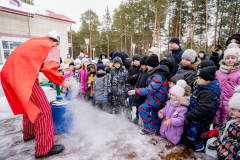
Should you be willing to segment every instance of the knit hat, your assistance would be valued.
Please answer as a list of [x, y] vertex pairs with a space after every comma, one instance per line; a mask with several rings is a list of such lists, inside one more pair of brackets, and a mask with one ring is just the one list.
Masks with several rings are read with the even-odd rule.
[[188, 49], [184, 51], [182, 55], [182, 58], [187, 58], [189, 60], [193, 63], [195, 62], [196, 58], [197, 55], [195, 51], [191, 49]]
[[198, 52], [201, 53], [205, 54], [205, 52], [203, 51]]
[[170, 80], [171, 83], [172, 81], [175, 85], [177, 82], [177, 81], [182, 80], [184, 80], [184, 75], [180, 74], [177, 74], [173, 76]]
[[197, 66], [198, 70], [199, 68], [202, 69], [209, 66], [215, 66], [215, 63], [211, 60], [204, 60], [206, 61], [200, 61], [202, 62], [198, 64], [200, 65]]
[[217, 66], [210, 66], [206, 67], [198, 71], [197, 75], [203, 79], [207, 81], [213, 81], [215, 79], [216, 67]]
[[146, 60], [145, 63], [147, 66], [156, 67], [159, 65], [158, 56], [155, 54], [150, 55]]
[[116, 63], [120, 63], [121, 67], [123, 64], [121, 58], [117, 56], [117, 57], [114, 58], [113, 63], [115, 64]]
[[74, 66], [74, 62], [71, 62], [69, 65], [69, 66], [72, 65]]
[[132, 61], [136, 60], [139, 61], [141, 60], [141, 58], [139, 54], [134, 54], [133, 58], [132, 56]]
[[84, 56], [84, 55], [81, 51], [80, 56]]
[[153, 54], [158, 54], [159, 50], [160, 49], [156, 47], [152, 47], [149, 51], [153, 52]]
[[110, 73], [111, 69], [109, 66], [107, 69], [106, 67], [106, 73]]
[[224, 55], [224, 62], [227, 56], [234, 56], [238, 58], [239, 59], [240, 59], [239, 54], [240, 56], [240, 49], [238, 48], [236, 43], [230, 43], [227, 48], [227, 50], [225, 50]]
[[239, 101], [240, 97], [240, 86], [238, 85], [239, 86], [235, 87], [236, 94], [235, 92], [229, 101], [229, 108], [232, 108], [240, 110], [240, 105]]
[[232, 41], [230, 40], [235, 39], [239, 41], [240, 43], [240, 33], [237, 33], [229, 37], [227, 41], [226, 42], [226, 46], [228, 46], [229, 41]]
[[107, 62], [110, 62], [109, 59], [102, 59], [102, 61], [104, 65], [105, 66]]
[[176, 37], [172, 38], [169, 42], [170, 43], [171, 42], [175, 43], [179, 46], [180, 45], [180, 41], [178, 37]]
[[74, 66], [76, 63], [82, 64], [81, 63], [80, 59], [76, 59], [74, 62]]
[[82, 63], [89, 62], [89, 60], [87, 58], [83, 58], [82, 61]]
[[70, 68], [69, 65], [70, 64], [64, 64], [63, 66], [63, 70], [64, 69]]
[[101, 69], [104, 70], [105, 70], [105, 67], [102, 61], [100, 60], [98, 60], [97, 67], [97, 71]]
[[71, 54], [70, 53], [66, 54], [71, 56]]
[[115, 51], [113, 54], [112, 59], [114, 59], [116, 57], [120, 57], [121, 59], [122, 53], [118, 51]]
[[186, 81], [182, 80], [178, 80], [180, 81], [177, 81], [176, 85], [171, 88], [169, 92], [171, 94], [177, 97], [178, 98], [183, 97], [185, 93], [185, 88], [187, 85]]
[[165, 65], [169, 68], [170, 72], [171, 73], [173, 69], [175, 64], [175, 60], [172, 58], [165, 58], [160, 61], [160, 65]]
[[147, 58], [149, 57], [146, 55], [142, 57], [140, 61], [140, 65], [146, 65], [146, 63], [145, 63]]
[[85, 51], [85, 55], [88, 55], [87, 51], [86, 53]]

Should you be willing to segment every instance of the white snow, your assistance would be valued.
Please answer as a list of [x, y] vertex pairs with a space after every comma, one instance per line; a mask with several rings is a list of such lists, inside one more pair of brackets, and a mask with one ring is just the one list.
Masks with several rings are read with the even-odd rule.
[[[175, 146], [160, 136], [143, 136], [139, 134], [140, 127], [125, 121], [122, 116], [115, 116], [99, 110], [91, 106], [87, 103], [81, 100], [74, 100], [74, 108], [75, 106], [74, 115], [73, 128], [70, 133], [59, 135], [55, 135], [55, 144], [61, 144], [65, 145], [65, 150], [61, 153], [57, 155], [45, 158], [46, 159], [56, 160], [63, 159], [71, 160], [80, 159], [98, 159], [102, 160], [115, 159], [134, 159], [138, 160], [155, 159], [166, 159], [172, 157], [183, 159], [206, 159], [213, 160], [215, 158], [203, 153], [196, 153], [182, 145]], [[13, 115], [11, 110], [5, 97], [2, 88], [0, 87], [0, 145], [0, 159], [11, 160], [17, 160], [21, 159], [28, 160], [34, 159], [34, 152], [35, 140], [24, 142], [22, 139], [22, 115]], [[57, 92], [49, 87], [43, 87], [49, 101], [54, 100]]]

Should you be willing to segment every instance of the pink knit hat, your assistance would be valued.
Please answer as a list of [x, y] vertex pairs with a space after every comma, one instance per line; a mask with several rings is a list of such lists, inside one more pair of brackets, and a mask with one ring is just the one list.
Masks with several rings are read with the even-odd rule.
[[171, 94], [177, 97], [178, 98], [183, 97], [185, 93], [185, 87], [187, 86], [186, 81], [182, 80], [178, 80], [180, 81], [177, 81], [176, 85], [171, 88], [169, 92]]

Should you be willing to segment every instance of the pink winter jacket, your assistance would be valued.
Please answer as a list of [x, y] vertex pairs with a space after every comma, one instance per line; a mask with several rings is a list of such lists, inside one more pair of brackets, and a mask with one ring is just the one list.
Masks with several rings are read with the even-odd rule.
[[87, 74], [90, 72], [88, 72], [83, 68], [81, 68], [79, 72], [79, 74], [81, 81], [81, 93], [85, 93], [88, 89], [88, 87], [86, 85], [85, 80], [86, 82]]
[[230, 111], [229, 105], [228, 105], [230, 98], [234, 95], [232, 94], [236, 93], [234, 89], [235, 89], [236, 86], [240, 84], [240, 70], [234, 71], [236, 72], [228, 73], [224, 73], [220, 70], [219, 70], [216, 72], [216, 76], [219, 81], [221, 90], [221, 94], [220, 98], [221, 102], [216, 113], [216, 115], [214, 119], [214, 122], [217, 124], [222, 124], [227, 115]]

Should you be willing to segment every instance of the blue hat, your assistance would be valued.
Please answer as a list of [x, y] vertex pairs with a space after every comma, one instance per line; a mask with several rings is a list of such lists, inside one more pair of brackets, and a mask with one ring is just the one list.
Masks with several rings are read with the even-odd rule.
[[176, 37], [172, 38], [169, 42], [169, 43], [172, 42], [177, 44], [180, 45], [180, 41], [178, 37]]
[[116, 57], [120, 57], [121, 58], [122, 57], [122, 53], [119, 51], [115, 51], [113, 54], [112, 59], [114, 59]]
[[97, 64], [97, 71], [100, 70], [100, 69], [105, 70], [105, 67], [102, 61], [100, 59]]
[[106, 67], [106, 73], [110, 73], [111, 69], [109, 66], [107, 69]]

